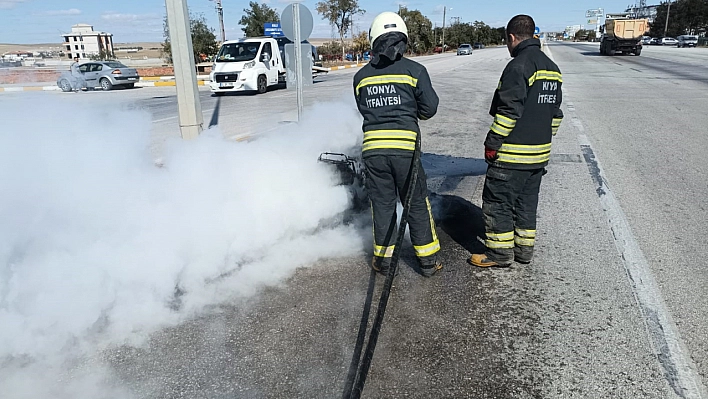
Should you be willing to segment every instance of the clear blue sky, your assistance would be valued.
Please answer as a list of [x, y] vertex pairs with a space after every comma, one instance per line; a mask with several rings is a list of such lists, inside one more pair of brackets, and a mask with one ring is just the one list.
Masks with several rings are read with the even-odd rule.
[[[92, 24], [96, 30], [113, 33], [115, 43], [162, 41], [162, 24], [164, 13], [164, 0], [0, 0], [0, 43], [56, 43], [62, 40], [60, 34], [70, 31], [71, 25], [78, 23]], [[400, 3], [411, 9], [418, 9], [440, 27], [443, 21], [442, 6], [447, 6], [447, 24], [456, 16], [463, 22], [483, 21], [492, 26], [504, 26], [513, 15], [523, 13], [531, 15], [543, 31], [559, 31], [568, 25], [585, 24], [585, 10], [593, 8], [604, 8], [605, 12], [621, 12], [634, 0], [566, 0], [507, 0], [503, 1], [477, 0], [412, 0], [408, 1], [386, 0], [359, 0], [366, 14], [355, 17], [354, 31], [368, 30], [369, 24], [375, 15], [384, 11], [396, 11]], [[226, 34], [228, 39], [241, 37], [242, 33], [237, 23], [248, 4], [248, 0], [222, 0], [225, 11]], [[208, 0], [187, 0], [192, 12], [203, 13], [212, 27], [217, 28], [217, 18], [214, 3]], [[326, 21], [315, 15], [315, 27], [312, 37], [323, 38], [333, 37], [334, 33]], [[268, 0], [269, 5], [281, 11], [290, 1]], [[304, 4], [315, 14], [316, 0], [304, 0]]]

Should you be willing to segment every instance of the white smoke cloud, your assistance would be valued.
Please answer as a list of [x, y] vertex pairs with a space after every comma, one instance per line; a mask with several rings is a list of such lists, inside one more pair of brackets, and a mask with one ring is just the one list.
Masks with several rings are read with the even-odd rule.
[[[117, 110], [114, 105], [83, 101], [77, 96], [57, 96], [55, 101], [28, 97], [0, 106], [0, 119], [7, 122], [0, 132], [0, 179], [3, 193], [0, 197], [0, 332], [0, 383], [3, 399], [48, 397], [57, 398], [128, 397], [128, 393], [113, 385], [98, 356], [103, 348], [126, 343], [138, 345], [152, 332], [203, 312], [204, 307], [256, 292], [258, 287], [280, 282], [300, 266], [305, 266], [323, 258], [354, 255], [364, 251], [360, 232], [343, 225], [324, 227], [321, 222], [345, 211], [349, 200], [346, 188], [334, 185], [336, 179], [328, 167], [315, 161], [321, 151], [348, 151], [360, 142], [360, 120], [351, 104], [322, 105], [301, 123], [250, 142], [226, 142], [216, 130], [205, 132], [198, 140], [168, 142], [162, 168], [156, 167], [150, 151], [150, 115], [139, 111]], [[183, 291], [178, 311], [174, 306], [176, 285]]]

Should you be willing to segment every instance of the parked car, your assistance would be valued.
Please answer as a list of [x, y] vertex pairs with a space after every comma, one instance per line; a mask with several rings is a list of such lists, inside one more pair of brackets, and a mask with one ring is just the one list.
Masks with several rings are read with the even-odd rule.
[[652, 38], [648, 44], [651, 45], [657, 45], [661, 44], [660, 42], [660, 38]]
[[651, 44], [652, 38], [649, 36], [645, 36], [641, 39], [643, 45], [647, 45]]
[[660, 40], [660, 44], [663, 45], [676, 45], [680, 42], [674, 38], [669, 37], [665, 37]]
[[[139, 81], [139, 76], [137, 72], [134, 68], [130, 68], [117, 61], [92, 61], [80, 65], [79, 69], [86, 83], [87, 88], [92, 89], [98, 87], [106, 91], [110, 90], [117, 86], [127, 88], [133, 88], [135, 83]], [[67, 92], [72, 90], [71, 82], [73, 78], [70, 72], [66, 72], [60, 76], [57, 82], [58, 87]]]
[[457, 55], [471, 55], [473, 51], [473, 47], [469, 44], [461, 44], [457, 50]]
[[474, 43], [473, 48], [476, 49], [484, 49], [485, 47], [485, 45], [481, 43], [477, 42], [479, 43]]
[[687, 47], [696, 47], [698, 43], [698, 37], [693, 35], [680, 35], [682, 36], [678, 36], [677, 40], [678, 40], [677, 46], [680, 48]]

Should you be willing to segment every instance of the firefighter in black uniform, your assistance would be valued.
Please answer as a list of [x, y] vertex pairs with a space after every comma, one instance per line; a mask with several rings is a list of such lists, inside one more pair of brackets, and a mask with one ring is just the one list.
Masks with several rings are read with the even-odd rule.
[[[409, 172], [411, 168], [417, 137], [420, 133], [418, 119], [427, 120], [435, 115], [439, 100], [433, 88], [427, 71], [422, 65], [403, 57], [407, 46], [407, 27], [399, 15], [391, 12], [384, 12], [375, 18], [369, 30], [373, 59], [355, 75], [353, 85], [358, 108], [363, 117], [363, 137], [362, 156], [367, 175], [366, 186], [372, 206], [374, 235], [374, 255], [371, 266], [378, 272], [387, 274], [396, 240], [396, 209], [399, 197], [402, 202], [406, 195]], [[440, 249], [427, 192], [426, 178], [420, 162], [418, 178], [414, 185], [408, 219], [411, 239], [424, 276], [430, 277], [443, 267], [435, 255]]]
[[498, 87], [494, 94], [490, 114], [495, 118], [485, 141], [485, 157], [488, 167], [483, 194], [483, 211], [486, 233], [486, 250], [484, 254], [473, 254], [469, 260], [471, 264], [481, 267], [507, 267], [514, 261], [524, 264], [531, 263], [536, 235], [536, 216], [540, 184], [550, 157], [552, 137], [556, 134], [563, 116], [560, 109], [562, 76], [558, 67], [542, 52], [540, 41], [534, 37], [535, 24], [532, 18], [526, 15], [518, 15], [511, 19], [506, 28], [507, 46], [512, 57], [502, 74]]

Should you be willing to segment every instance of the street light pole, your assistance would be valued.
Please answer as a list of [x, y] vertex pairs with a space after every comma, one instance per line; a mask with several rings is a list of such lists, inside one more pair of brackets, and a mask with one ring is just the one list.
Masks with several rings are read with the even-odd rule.
[[223, 18], [223, 13], [222, 0], [208, 0], [216, 3], [215, 9], [216, 8], [219, 21], [221, 40], [222, 44], [226, 39], [225, 38], [225, 32]]
[[671, 0], [669, 0], [668, 3], [667, 14], [665, 24], [664, 35], [662, 36], [666, 37], [667, 33], [669, 20], [670, 12]]
[[187, 139], [197, 138], [202, 130], [203, 122], [202, 112], [198, 89], [192, 40], [186, 0], [165, 0], [169, 30], [176, 86], [180, 128], [182, 138]]
[[446, 6], [444, 6], [443, 16], [442, 35], [442, 46], [441, 53], [444, 53], [445, 51], [445, 30], [446, 10]]

